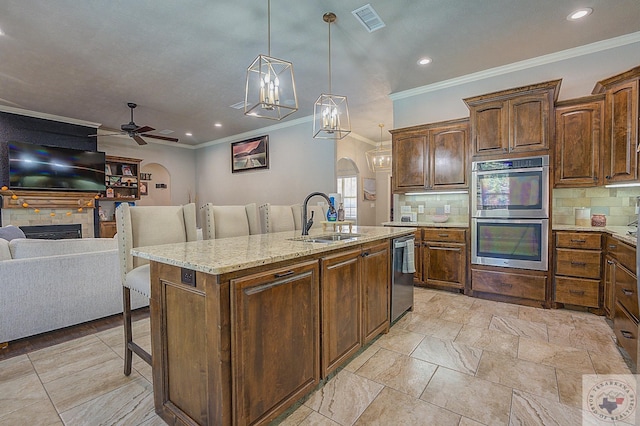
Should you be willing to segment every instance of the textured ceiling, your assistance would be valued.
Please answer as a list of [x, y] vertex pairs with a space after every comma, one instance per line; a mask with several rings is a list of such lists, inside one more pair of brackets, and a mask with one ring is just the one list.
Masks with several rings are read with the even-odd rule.
[[[107, 128], [116, 128], [130, 120], [126, 102], [136, 102], [135, 123], [173, 131], [182, 143], [194, 145], [248, 132], [277, 122], [249, 117], [229, 106], [243, 101], [246, 69], [258, 54], [267, 54], [267, 0], [83, 0], [0, 0], [0, 66], [0, 105], [100, 123]], [[370, 0], [387, 27], [369, 34], [350, 12], [365, 4], [367, 0], [271, 0], [271, 56], [293, 62], [300, 109], [285, 120], [293, 120], [313, 115], [313, 101], [328, 90], [327, 27], [321, 16], [331, 10], [339, 16], [331, 31], [332, 67], [332, 93], [348, 96], [353, 132], [376, 142], [379, 137], [379, 123], [392, 126], [392, 102], [388, 95], [499, 66], [639, 31], [640, 27], [640, 0]], [[573, 9], [592, 6], [594, 13], [579, 23], [565, 20]], [[415, 62], [425, 54], [434, 60], [428, 67], [419, 67]]]

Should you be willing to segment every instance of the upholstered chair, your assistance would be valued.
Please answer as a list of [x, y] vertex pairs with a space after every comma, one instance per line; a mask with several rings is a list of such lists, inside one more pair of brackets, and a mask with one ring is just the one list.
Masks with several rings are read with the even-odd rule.
[[131, 249], [138, 247], [193, 241], [197, 240], [196, 221], [196, 207], [193, 203], [182, 206], [140, 206], [132, 207], [127, 203], [123, 203], [115, 210], [121, 278], [123, 289], [123, 309], [125, 344], [124, 375], [130, 375], [131, 371], [133, 352], [145, 361], [151, 365], [151, 355], [133, 341], [131, 325], [131, 307], [130, 290], [136, 291], [150, 298], [151, 294], [150, 283], [150, 267], [148, 261], [131, 255]]
[[260, 234], [260, 224], [258, 219], [257, 208], [255, 203], [244, 205], [230, 205], [220, 206], [208, 203], [201, 207], [201, 221], [203, 229], [203, 239], [211, 239], [251, 235]]
[[[317, 229], [322, 227], [321, 221], [325, 221], [328, 208], [327, 206], [317, 205], [307, 205], [307, 220], [311, 219], [313, 211], [313, 224], [311, 229]], [[296, 204], [291, 206], [294, 215], [295, 227], [296, 230], [303, 230], [302, 217], [302, 204]]]
[[259, 212], [261, 228], [263, 233], [272, 233], [286, 231], [291, 231], [296, 229], [294, 215], [291, 205], [273, 205], [268, 203], [260, 206], [259, 208]]

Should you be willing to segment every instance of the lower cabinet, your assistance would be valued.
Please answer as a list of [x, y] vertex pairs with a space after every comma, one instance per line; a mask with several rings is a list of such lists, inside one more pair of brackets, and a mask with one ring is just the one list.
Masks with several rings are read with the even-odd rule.
[[362, 251], [361, 271], [362, 283], [362, 310], [363, 344], [366, 344], [382, 332], [388, 330], [389, 326], [390, 315], [389, 285], [391, 277], [390, 258], [389, 254], [390, 250], [389, 244], [387, 242], [366, 247]]
[[259, 273], [231, 281], [231, 321], [232, 325], [231, 350], [234, 355], [232, 366], [232, 379], [235, 388], [234, 411], [237, 415], [236, 424], [253, 424], [271, 416], [275, 411], [298, 400], [316, 386], [320, 381], [319, 300], [319, 271], [317, 260], [290, 266], [282, 269]]
[[422, 275], [419, 282], [424, 285], [442, 288], [449, 288], [461, 290], [465, 289], [467, 278], [467, 255], [466, 230], [462, 229], [442, 228], [423, 228], [421, 249], [419, 254], [421, 260], [415, 263], [420, 263]]

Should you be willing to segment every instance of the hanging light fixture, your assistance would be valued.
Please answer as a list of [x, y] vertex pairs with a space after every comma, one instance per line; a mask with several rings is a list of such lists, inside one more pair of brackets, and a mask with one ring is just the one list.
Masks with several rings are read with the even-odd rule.
[[370, 170], [374, 172], [383, 171], [390, 171], [392, 163], [391, 164], [392, 156], [391, 148], [382, 148], [382, 130], [385, 124], [379, 124], [380, 130], [380, 137], [378, 146], [375, 149], [367, 151], [366, 153], [367, 162]]
[[328, 58], [329, 80], [329, 94], [321, 94], [314, 104], [314, 116], [313, 137], [321, 139], [342, 139], [351, 132], [350, 121], [346, 96], [337, 95], [331, 94], [331, 23], [335, 22], [336, 16], [334, 13], [330, 12], [323, 15], [323, 20], [329, 24], [329, 53]]
[[270, 0], [268, 0], [268, 55], [259, 55], [247, 69], [244, 110], [245, 115], [277, 120], [281, 120], [298, 110], [298, 105], [294, 79], [293, 67], [292, 63], [271, 57], [270, 42]]

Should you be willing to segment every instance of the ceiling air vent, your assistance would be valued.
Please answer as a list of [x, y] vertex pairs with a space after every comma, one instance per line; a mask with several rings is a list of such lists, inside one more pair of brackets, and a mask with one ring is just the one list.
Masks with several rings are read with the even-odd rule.
[[366, 4], [366, 5], [352, 11], [352, 13], [356, 18], [370, 33], [379, 29], [385, 27], [385, 23], [381, 19], [377, 13], [370, 4]]
[[241, 101], [234, 104], [230, 105], [230, 107], [236, 109], [241, 110], [239, 109], [244, 109], [245, 105], [245, 101]]

